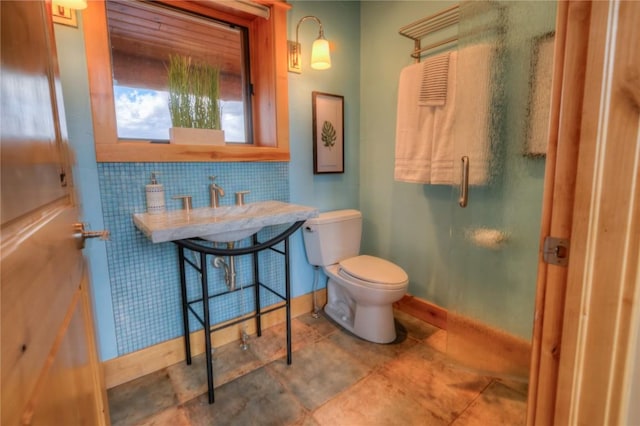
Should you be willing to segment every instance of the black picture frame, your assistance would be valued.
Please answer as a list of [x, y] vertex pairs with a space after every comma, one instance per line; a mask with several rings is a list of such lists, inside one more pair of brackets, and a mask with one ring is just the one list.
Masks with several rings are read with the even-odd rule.
[[339, 173], [344, 173], [344, 96], [314, 91], [312, 95], [313, 129], [313, 152], [314, 174]]

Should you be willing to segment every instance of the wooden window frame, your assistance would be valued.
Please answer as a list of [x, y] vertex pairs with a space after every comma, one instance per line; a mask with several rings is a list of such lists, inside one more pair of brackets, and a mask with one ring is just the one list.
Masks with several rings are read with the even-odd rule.
[[153, 144], [143, 140], [137, 141], [119, 139], [117, 135], [110, 48], [108, 32], [105, 0], [87, 2], [89, 6], [83, 13], [83, 21], [96, 153], [97, 162], [211, 162], [234, 161], [289, 161], [288, 90], [288, 80], [286, 56], [286, 13], [290, 6], [286, 2], [275, 0], [259, 1], [270, 8], [270, 19], [266, 19], [228, 10], [223, 7], [219, 9], [184, 0], [160, 1], [182, 9], [247, 27], [249, 31], [251, 78], [254, 93], [252, 98], [253, 132], [253, 144], [231, 144], [220, 146]]

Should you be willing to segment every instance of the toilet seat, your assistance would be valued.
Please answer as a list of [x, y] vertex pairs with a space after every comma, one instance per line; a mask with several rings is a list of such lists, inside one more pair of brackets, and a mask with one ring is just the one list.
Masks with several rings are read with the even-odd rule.
[[340, 261], [339, 263], [338, 274], [344, 278], [350, 280], [367, 287], [385, 290], [391, 290], [400, 289], [406, 286], [408, 281], [408, 276], [403, 269], [391, 262], [377, 257], [365, 255], [360, 255]]

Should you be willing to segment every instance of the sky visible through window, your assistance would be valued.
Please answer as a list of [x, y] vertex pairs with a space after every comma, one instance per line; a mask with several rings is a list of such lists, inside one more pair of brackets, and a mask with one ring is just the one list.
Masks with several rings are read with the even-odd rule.
[[[114, 85], [114, 92], [118, 138], [130, 139], [169, 140], [169, 129], [171, 125], [171, 120], [168, 105], [169, 92]], [[244, 127], [244, 114], [242, 102], [234, 101], [221, 101], [222, 120], [222, 128], [225, 132], [225, 141], [230, 142], [246, 142]]]

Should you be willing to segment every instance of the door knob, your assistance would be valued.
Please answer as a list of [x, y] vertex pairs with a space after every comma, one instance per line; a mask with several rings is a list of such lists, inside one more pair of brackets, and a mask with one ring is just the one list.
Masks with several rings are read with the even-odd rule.
[[109, 240], [110, 234], [108, 230], [94, 231], [87, 231], [86, 228], [87, 224], [80, 222], [74, 224], [74, 229], [75, 233], [74, 235], [77, 239], [78, 244], [77, 245], [79, 249], [83, 249], [85, 247], [85, 243], [86, 239], [91, 238], [99, 238], [102, 240]]

